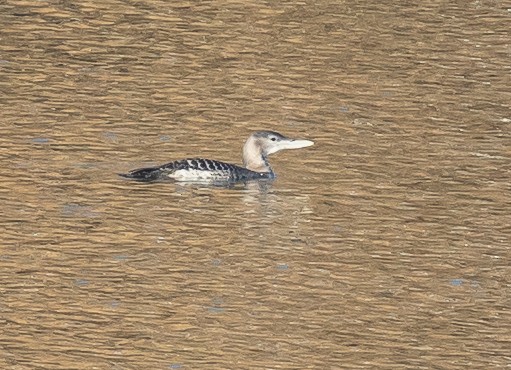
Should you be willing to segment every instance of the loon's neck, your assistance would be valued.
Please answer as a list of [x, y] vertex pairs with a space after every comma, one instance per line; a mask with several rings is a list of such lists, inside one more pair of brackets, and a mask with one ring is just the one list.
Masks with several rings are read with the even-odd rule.
[[246, 169], [257, 172], [267, 172], [271, 173], [273, 172], [268, 162], [267, 156], [263, 152], [262, 145], [257, 141], [260, 139], [250, 136], [246, 142], [243, 148], [243, 162]]

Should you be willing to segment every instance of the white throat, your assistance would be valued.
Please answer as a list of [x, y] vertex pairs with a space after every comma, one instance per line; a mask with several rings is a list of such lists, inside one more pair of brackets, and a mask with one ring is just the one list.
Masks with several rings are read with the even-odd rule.
[[257, 172], [272, 172], [272, 170], [268, 163], [263, 151], [261, 143], [259, 141], [260, 139], [250, 136], [246, 142], [243, 148], [243, 162], [246, 169]]

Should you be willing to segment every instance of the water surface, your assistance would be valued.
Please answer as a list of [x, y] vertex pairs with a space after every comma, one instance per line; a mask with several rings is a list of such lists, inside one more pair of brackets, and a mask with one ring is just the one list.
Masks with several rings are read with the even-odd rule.
[[[0, 186], [2, 239], [0, 253], [0, 367], [8, 369], [294, 369], [298, 368], [331, 369], [506, 368], [511, 365], [510, 262], [510, 163], [511, 151], [509, 6], [500, 1], [398, 3], [394, 2], [184, 2], [144, 1], [68, 2], [11, 1], [0, 4], [0, 159], [2, 167]], [[279, 177], [271, 184], [239, 186], [232, 188], [135, 183], [119, 178], [116, 173], [190, 156], [202, 156], [240, 164], [244, 138], [259, 128], [316, 141], [315, 147], [276, 154], [271, 162]]]

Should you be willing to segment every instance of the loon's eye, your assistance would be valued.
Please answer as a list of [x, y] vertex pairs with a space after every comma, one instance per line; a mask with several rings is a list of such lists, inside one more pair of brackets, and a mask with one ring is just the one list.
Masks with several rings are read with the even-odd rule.
[[271, 137], [271, 141], [276, 141], [276, 137]]

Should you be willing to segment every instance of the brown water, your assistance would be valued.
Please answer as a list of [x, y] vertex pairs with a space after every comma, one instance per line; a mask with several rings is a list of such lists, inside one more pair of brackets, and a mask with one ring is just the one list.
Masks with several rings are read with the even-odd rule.
[[[0, 1], [0, 187], [2, 239], [0, 253], [0, 368], [5, 369], [494, 369], [511, 367], [511, 164], [511, 74], [510, 3], [498, 0], [401, 2], [351, 1], [347, 2], [138, 1], [64, 2]], [[254, 129], [272, 129], [291, 136], [315, 140], [315, 147], [276, 154], [271, 160], [279, 178], [270, 186], [239, 186], [232, 189], [164, 183], [146, 185], [122, 180], [115, 175], [135, 167], [198, 155], [239, 163], [242, 142]]]

